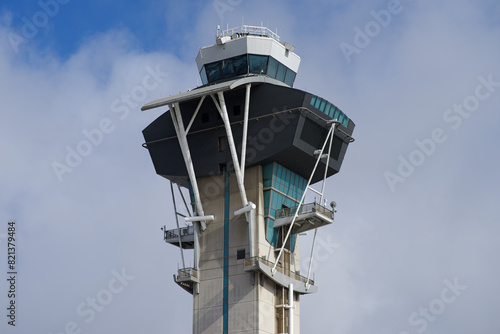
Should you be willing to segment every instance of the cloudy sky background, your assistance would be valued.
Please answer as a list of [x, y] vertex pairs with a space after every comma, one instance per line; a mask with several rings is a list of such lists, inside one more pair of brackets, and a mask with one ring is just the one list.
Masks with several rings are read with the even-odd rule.
[[[194, 60], [200, 46], [213, 44], [216, 24], [267, 24], [295, 47], [302, 60], [295, 86], [335, 102], [356, 124], [355, 135], [340, 173], [329, 180], [327, 198], [339, 203], [335, 224], [321, 230], [315, 276], [320, 293], [301, 298], [301, 333], [364, 333], [415, 334], [498, 333], [500, 300], [498, 258], [500, 184], [499, 129], [500, 84], [479, 87], [483, 80], [500, 83], [500, 2], [493, 0], [465, 1], [402, 0], [387, 25], [376, 24], [372, 13], [392, 8], [388, 1], [192, 1], [70, 1], [48, 9], [52, 15], [43, 15], [37, 1], [4, 1], [0, 6], [0, 243], [2, 276], [6, 276], [6, 245], [7, 221], [17, 221], [18, 314], [15, 329], [7, 325], [7, 279], [0, 280], [1, 332], [57, 334], [80, 328], [82, 333], [190, 333], [193, 299], [171, 281], [181, 259], [177, 249], [164, 243], [160, 226], [174, 227], [169, 182], [156, 175], [147, 151], [142, 148], [142, 129], [162, 113], [161, 109], [141, 113], [140, 107], [148, 101], [194, 88], [200, 83]], [[84, 134], [100, 127], [107, 130], [83, 158], [58, 177], [53, 165], [64, 164], [69, 150], [75, 150], [86, 138]], [[99, 295], [112, 298], [91, 318], [87, 301]], [[452, 108], [465, 102], [473, 111], [460, 117]], [[371, 29], [369, 40], [356, 37], [357, 29]], [[115, 278], [118, 271], [128, 277], [121, 289]], [[401, 167], [401, 159], [419, 164], [411, 170]], [[358, 48], [348, 57], [340, 45]], [[416, 142], [428, 144], [425, 155]], [[440, 142], [428, 143], [434, 134]], [[106, 294], [112, 284], [116, 293]], [[26, 26], [37, 23], [36, 31]], [[483, 100], [472, 97], [479, 92]]]

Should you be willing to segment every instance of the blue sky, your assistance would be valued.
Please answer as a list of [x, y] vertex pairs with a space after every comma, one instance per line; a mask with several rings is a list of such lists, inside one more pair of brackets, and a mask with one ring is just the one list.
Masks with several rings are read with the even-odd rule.
[[[329, 180], [326, 197], [339, 203], [335, 224], [321, 231], [322, 249], [314, 268], [320, 293], [301, 298], [301, 333], [329, 332], [342, 334], [373, 333], [415, 334], [498, 333], [500, 329], [497, 255], [500, 251], [498, 213], [500, 160], [498, 156], [500, 91], [500, 5], [497, 0], [459, 1], [401, 0], [396, 8], [393, 1], [182, 1], [68, 1], [30, 37], [23, 34], [23, 26], [44, 9], [35, 1], [5, 1], [0, 4], [0, 264], [5, 275], [5, 235], [9, 219], [18, 223], [19, 314], [17, 327], [8, 326], [2, 310], [1, 333], [59, 333], [75, 325], [84, 333], [190, 333], [192, 299], [171, 281], [180, 261], [178, 250], [163, 243], [160, 226], [174, 226], [169, 184], [155, 173], [140, 132], [163, 110], [139, 111], [142, 105], [152, 100], [191, 89], [200, 83], [194, 60], [199, 48], [214, 43], [216, 25], [262, 24], [278, 30], [282, 40], [292, 43], [302, 60], [295, 86], [333, 102], [356, 123], [355, 135], [340, 173]], [[87, 300], [99, 297], [106, 305], [92, 316]], [[5, 310], [7, 282], [0, 280], [0, 309]], [[12, 36], [24, 37], [26, 42], [13, 47]], [[68, 166], [62, 174], [55, 171], [58, 164]], [[80, 149], [80, 159], [67, 157]]]
[[2, 9], [12, 14], [12, 27], [17, 30], [21, 30], [24, 24], [21, 18], [25, 17], [32, 22], [35, 14], [47, 7], [50, 18], [49, 22], [32, 40], [42, 48], [50, 47], [61, 57], [65, 58], [77, 51], [83, 41], [94, 36], [110, 30], [124, 29], [132, 31], [142, 39], [138, 46], [148, 51], [157, 46], [157, 40], [164, 37], [160, 32], [164, 31], [167, 25], [163, 15], [154, 15], [158, 13], [166, 12], [169, 6], [164, 2], [124, 2], [118, 6], [114, 1], [85, 2], [77, 1], [71, 1], [65, 4], [46, 2], [47, 6], [42, 6], [34, 0], [21, 4], [14, 1], [7, 1], [2, 4]]

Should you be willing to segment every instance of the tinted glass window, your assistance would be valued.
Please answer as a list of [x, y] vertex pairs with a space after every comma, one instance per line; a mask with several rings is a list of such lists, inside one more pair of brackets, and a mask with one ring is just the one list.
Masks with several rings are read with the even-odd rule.
[[267, 74], [272, 78], [276, 78], [277, 71], [278, 67], [279, 64], [277, 60], [271, 57], [269, 58], [269, 62]]
[[322, 99], [318, 97], [316, 101], [314, 107], [315, 105], [315, 108], [319, 109], [320, 105], [323, 100], [324, 99]]
[[326, 100], [323, 100], [319, 108], [320, 111], [323, 112], [324, 112], [326, 104]]
[[237, 260], [245, 259], [245, 249], [241, 249], [243, 250], [237, 250]]
[[339, 122], [343, 123], [344, 121], [344, 114], [342, 113], [340, 113], [339, 120], [338, 118]]
[[202, 82], [204, 85], [208, 83], [208, 79], [206, 73], [205, 67], [204, 65], [201, 71], [200, 70], [200, 74], [202, 81]]
[[280, 63], [279, 64], [279, 65], [276, 77], [277, 80], [284, 82], [286, 72], [287, 68], [286, 66]]
[[221, 77], [221, 73], [219, 65], [219, 62], [214, 62], [216, 63], [213, 63], [205, 65], [206, 69], [206, 73], [208, 78], [208, 82], [213, 82], [219, 80]]
[[245, 54], [246, 55], [237, 56], [232, 58], [233, 62], [234, 73], [236, 76], [243, 75], [248, 73], [247, 55]]
[[339, 109], [336, 109], [334, 115], [333, 114], [333, 119], [337, 119], [337, 120], [339, 119], [340, 111]]
[[311, 99], [310, 104], [314, 106], [315, 102], [317, 97], [313, 95]]
[[234, 77], [234, 71], [232, 61], [231, 59], [225, 59], [227, 60], [223, 60], [219, 63], [221, 63], [222, 74], [222, 78], [227, 78]]
[[290, 86], [294, 86], [293, 85], [296, 75], [296, 73], [289, 69], [287, 69], [285, 78], [284, 83]]
[[330, 116], [329, 111], [330, 113], [331, 106], [332, 106], [330, 102], [327, 101], [327, 102], [324, 112], [326, 115]]
[[264, 74], [267, 72], [267, 68], [268, 56], [256, 55], [249, 55], [249, 69], [250, 73], [259, 74]]

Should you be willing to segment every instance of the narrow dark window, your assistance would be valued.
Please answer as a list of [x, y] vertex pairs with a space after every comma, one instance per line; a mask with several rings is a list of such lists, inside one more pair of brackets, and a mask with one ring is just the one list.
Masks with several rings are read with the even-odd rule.
[[218, 139], [218, 150], [219, 152], [223, 152], [227, 150], [227, 137], [225, 136], [219, 136]]
[[245, 259], [245, 249], [240, 249], [242, 250], [237, 250], [237, 260]]

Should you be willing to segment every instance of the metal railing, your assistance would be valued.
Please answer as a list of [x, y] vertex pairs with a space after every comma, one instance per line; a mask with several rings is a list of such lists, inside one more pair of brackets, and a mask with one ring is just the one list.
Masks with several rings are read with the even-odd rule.
[[198, 274], [196, 270], [193, 268], [182, 268], [184, 269], [179, 269], [178, 272], [177, 279], [191, 279], [192, 277], [197, 278], [198, 278]]
[[[271, 268], [276, 264], [272, 262], [263, 258], [264, 257], [253, 257], [251, 258], [246, 258], [244, 264], [245, 267], [253, 267], [257, 266], [257, 263], [260, 262]], [[305, 284], [307, 284], [308, 282], [307, 277], [302, 276], [291, 270], [289, 272], [285, 272], [284, 268], [280, 265], [276, 265], [276, 270], [282, 274], [290, 277]], [[314, 286], [314, 281], [313, 279], [309, 279], [309, 284]]]
[[317, 212], [333, 220], [333, 211], [323, 206], [318, 203], [307, 203], [309, 204], [304, 204], [300, 207], [286, 208], [281, 209], [276, 211], [276, 218], [282, 218], [295, 215], [298, 208], [299, 210], [298, 214], [304, 214], [313, 212]]
[[[336, 131], [340, 132], [344, 134], [344, 141], [346, 140], [350, 143], [355, 141], [353, 137], [338, 127], [340, 123], [339, 121], [328, 119], [318, 115], [309, 109], [304, 107], [293, 108], [284, 110], [277, 112], [272, 112], [268, 114], [256, 116], [256, 117], [249, 118], [249, 121], [257, 120], [267, 117], [274, 117], [279, 114], [297, 112], [301, 113], [306, 112], [312, 114], [320, 120], [327, 124], [334, 123], [336, 127]], [[177, 136], [176, 135], [167, 137], [143, 143], [142, 146], [147, 149], [149, 144], [154, 144], [165, 141], [170, 140], [177, 140]], [[191, 131], [190, 134], [195, 134], [217, 129], [221, 127], [219, 126], [221, 125], [212, 127], [195, 131]], [[233, 125], [240, 124], [241, 121], [235, 121], [230, 124]]]
[[270, 37], [280, 42], [280, 36], [266, 27], [260, 26], [241, 25], [242, 26], [224, 30], [218, 31], [217, 37], [231, 36], [236, 33], [245, 34], [257, 35]]
[[173, 239], [178, 239], [179, 237], [178, 233], [180, 229], [180, 231], [181, 237], [194, 235], [194, 227], [192, 226], [186, 226], [188, 227], [183, 227], [179, 229], [165, 230], [164, 235], [164, 237], [165, 241]]

